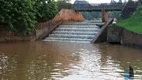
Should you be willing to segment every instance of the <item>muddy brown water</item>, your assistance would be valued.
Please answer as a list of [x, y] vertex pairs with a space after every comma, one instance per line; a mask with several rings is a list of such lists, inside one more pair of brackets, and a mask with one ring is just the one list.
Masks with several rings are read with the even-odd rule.
[[124, 76], [123, 78], [124, 71], [128, 69], [129, 65], [131, 65], [134, 69], [135, 76], [135, 80], [141, 80], [142, 78], [142, 50], [134, 48], [121, 46], [119, 45], [99, 44], [76, 43], [72, 43], [52, 42], [46, 42], [39, 41], [35, 42], [22, 42], [4, 43], [0, 43], [0, 80], [124, 80]]

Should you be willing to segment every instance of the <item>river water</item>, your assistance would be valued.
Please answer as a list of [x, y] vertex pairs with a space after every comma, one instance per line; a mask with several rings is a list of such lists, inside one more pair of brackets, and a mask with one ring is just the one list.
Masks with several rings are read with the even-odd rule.
[[135, 80], [141, 80], [142, 78], [142, 50], [136, 48], [126, 47], [118, 45], [112, 45], [103, 43], [99, 44], [76, 43], [72, 43], [52, 42], [48, 42], [39, 41], [35, 42], [20, 42], [4, 43], [0, 43], [0, 80], [124, 80], [124, 71], [127, 71], [128, 67], [131, 66], [134, 68], [135, 78]]

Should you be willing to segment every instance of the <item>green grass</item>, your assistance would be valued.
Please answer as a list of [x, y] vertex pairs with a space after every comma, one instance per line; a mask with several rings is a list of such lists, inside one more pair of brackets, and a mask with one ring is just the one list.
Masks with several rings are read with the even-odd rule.
[[138, 10], [133, 14], [135, 15], [133, 15], [129, 18], [124, 20], [120, 20], [115, 24], [122, 27], [123, 27], [128, 30], [131, 31], [141, 34], [142, 34], [142, 9], [141, 11], [139, 10]]

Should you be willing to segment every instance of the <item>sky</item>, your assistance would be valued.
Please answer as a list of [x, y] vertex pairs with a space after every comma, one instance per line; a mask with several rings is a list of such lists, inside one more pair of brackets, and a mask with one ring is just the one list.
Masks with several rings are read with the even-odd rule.
[[[103, 3], [101, 2], [105, 3], [108, 3], [112, 1], [110, 0], [85, 0], [88, 1], [90, 3]], [[73, 4], [75, 0], [71, 0], [71, 1]]]
[[[110, 3], [112, 1], [110, 0], [85, 0], [88, 1], [90, 3]], [[75, 0], [71, 0], [71, 3], [74, 3]], [[116, 1], [120, 1], [118, 0], [113, 0]], [[125, 0], [121, 0], [123, 1]], [[126, 0], [126, 1], [127, 1], [128, 0]]]

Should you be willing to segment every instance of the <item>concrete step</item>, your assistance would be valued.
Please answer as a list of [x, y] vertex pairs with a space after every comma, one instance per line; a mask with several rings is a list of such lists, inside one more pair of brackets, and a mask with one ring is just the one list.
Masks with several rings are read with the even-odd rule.
[[86, 25], [88, 26], [84, 25], [79, 26], [81, 25], [61, 25], [58, 27], [67, 28], [101, 28], [99, 26], [93, 25]]
[[66, 38], [54, 37], [48, 37], [44, 40], [57, 40], [70, 41], [91, 41], [93, 39], [88, 39], [76, 38]]
[[100, 30], [101, 29], [93, 28], [64, 28], [60, 27], [55, 30], [62, 31], [94, 31], [95, 32]]
[[42, 40], [45, 41], [49, 41], [62, 42], [67, 42], [80, 43], [90, 43], [90, 41], [73, 41], [61, 40]]
[[84, 34], [89, 35], [96, 35], [98, 32], [91, 31], [93, 32], [85, 31], [53, 31], [52, 34], [73, 34], [86, 35]]
[[91, 39], [96, 36], [94, 35], [82, 35], [70, 34], [71, 35], [67, 34], [50, 34], [49, 37], [54, 37], [67, 38], [84, 38]]

